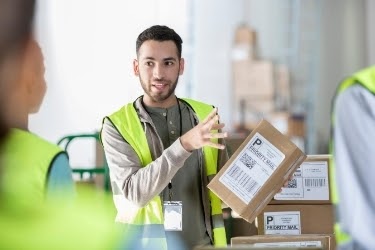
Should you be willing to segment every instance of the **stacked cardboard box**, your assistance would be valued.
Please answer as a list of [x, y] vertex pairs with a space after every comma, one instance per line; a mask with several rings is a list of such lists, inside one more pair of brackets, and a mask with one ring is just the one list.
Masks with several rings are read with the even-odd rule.
[[287, 111], [290, 107], [290, 79], [289, 70], [286, 65], [282, 65], [276, 64], [269, 60], [263, 60], [257, 56], [256, 32], [249, 26], [242, 24], [236, 29], [234, 43], [232, 51], [233, 90], [232, 97], [232, 105], [233, 109], [232, 118], [232, 127], [235, 131], [238, 128], [246, 128], [252, 130], [257, 123], [269, 114], [280, 111]]
[[281, 235], [260, 235], [248, 237], [238, 237], [232, 238], [231, 243], [232, 246], [239, 246], [237, 247], [243, 246], [276, 248], [279, 249], [279, 247], [318, 247], [324, 249], [333, 249], [331, 239], [332, 239], [329, 235], [309, 234], [304, 235], [291, 235], [287, 236]]
[[283, 188], [282, 192], [276, 194], [273, 200], [271, 200], [270, 204], [296, 204], [305, 205], [318, 204], [331, 205], [332, 203], [330, 195], [329, 170], [331, 155], [308, 155], [306, 159], [294, 173], [292, 179], [288, 182], [288, 186]]
[[252, 28], [245, 24], [241, 24], [235, 29], [234, 44], [232, 50], [232, 61], [251, 60], [255, 60], [256, 58], [256, 32]]
[[235, 31], [235, 37], [232, 51], [233, 91], [232, 98], [234, 111], [232, 115], [233, 124], [233, 128], [245, 126], [249, 123], [257, 124], [262, 118], [258, 116], [266, 113], [271, 112], [275, 109], [274, 104], [274, 94], [275, 90], [274, 75], [275, 70], [272, 62], [258, 59], [256, 51], [256, 33], [252, 28], [245, 24], [241, 24]]
[[[329, 169], [330, 155], [309, 155], [301, 165], [295, 172], [292, 179], [288, 183], [288, 187], [284, 188], [281, 192], [276, 195], [257, 217], [258, 235], [283, 235], [288, 238], [288, 235], [315, 234], [322, 234], [331, 237], [331, 246], [334, 246], [333, 228], [334, 222], [334, 209], [331, 202], [329, 188]], [[326, 248], [330, 250], [335, 248]]]
[[235, 111], [233, 114], [234, 126], [239, 125], [239, 123], [244, 122], [247, 127], [251, 129], [250, 124], [257, 124], [265, 114], [271, 113], [275, 110], [274, 95], [275, 95], [274, 76], [274, 65], [271, 61], [252, 60], [233, 61], [233, 110]]
[[304, 205], [295, 204], [291, 205], [267, 205], [260, 215], [257, 217], [258, 227], [258, 235], [272, 235], [276, 234], [287, 235], [314, 234], [320, 233], [321, 234], [333, 234], [333, 210], [331, 205]]

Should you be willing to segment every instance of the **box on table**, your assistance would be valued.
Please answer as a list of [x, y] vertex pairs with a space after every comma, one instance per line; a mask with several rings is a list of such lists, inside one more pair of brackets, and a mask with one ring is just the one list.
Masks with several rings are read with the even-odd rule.
[[231, 240], [231, 246], [242, 245], [248, 245], [256, 247], [320, 247], [326, 250], [334, 250], [332, 241], [333, 235], [321, 234], [304, 234], [302, 235], [258, 235], [242, 237], [233, 237]]
[[208, 185], [208, 188], [214, 193], [229, 207], [242, 218], [251, 223], [269, 202], [293, 173], [298, 166], [305, 160], [306, 155], [285, 136], [272, 126], [269, 122], [262, 120], [254, 129], [246, 139]]
[[308, 155], [306, 159], [294, 173], [292, 180], [288, 181], [288, 187], [284, 187], [280, 193], [276, 194], [273, 200], [271, 200], [270, 204], [332, 204], [330, 194], [329, 175], [329, 171], [331, 155]]
[[284, 234], [282, 235], [291, 234], [295, 235], [304, 234], [333, 234], [334, 216], [334, 206], [329, 204], [319, 205], [315, 204], [305, 205], [294, 204], [290, 205], [267, 205], [261, 213], [257, 217], [258, 235]]

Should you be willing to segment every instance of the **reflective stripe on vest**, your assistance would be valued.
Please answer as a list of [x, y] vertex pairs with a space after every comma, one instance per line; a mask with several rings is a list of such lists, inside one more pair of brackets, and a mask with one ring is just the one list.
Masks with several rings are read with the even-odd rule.
[[11, 129], [2, 148], [1, 157], [3, 166], [5, 167], [3, 182], [6, 195], [12, 199], [16, 199], [24, 205], [28, 206], [30, 205], [34, 206], [43, 203], [45, 200], [47, 177], [50, 166], [54, 159], [58, 154], [63, 152], [61, 148], [29, 132], [18, 129]]
[[[362, 85], [362, 86], [375, 95], [375, 66], [371, 66], [373, 67], [366, 68], [356, 73], [342, 81], [337, 90], [335, 97], [344, 91], [351, 86], [358, 84]], [[330, 164], [330, 173], [331, 199], [337, 210], [337, 205], [339, 202], [339, 195], [337, 189], [335, 174], [335, 166], [334, 157], [332, 157]], [[342, 244], [349, 241], [351, 239], [349, 235], [343, 232], [336, 218], [336, 222], [334, 228], [336, 240], [338, 244]], [[331, 121], [331, 139], [329, 145], [330, 154], [335, 155], [334, 148], [333, 132], [335, 124], [333, 109], [332, 108]]]
[[[124, 138], [132, 147], [136, 152], [141, 162], [143, 167], [152, 162], [151, 154], [145, 133], [133, 104], [129, 103], [110, 116], [108, 118]], [[131, 230], [137, 231], [136, 235], [142, 233], [143, 240], [149, 242], [150, 238], [159, 237], [159, 243], [152, 243], [166, 245], [164, 230], [163, 223], [163, 216], [160, 196], [156, 196], [145, 206], [138, 209], [135, 216], [128, 221], [129, 224], [138, 225], [138, 227], [130, 226]], [[211, 204], [211, 209], [213, 226], [214, 242], [215, 246], [227, 246], [225, 230], [223, 223], [221, 204], [221, 200], [209, 190], [209, 197]], [[207, 176], [217, 174], [217, 166], [218, 150], [210, 147], [203, 147]], [[213, 107], [203, 103], [188, 99], [183, 99], [196, 113], [199, 119], [202, 120], [212, 111]], [[159, 228], [164, 232], [160, 234], [151, 229], [152, 233], [147, 234], [146, 227], [155, 229]]]

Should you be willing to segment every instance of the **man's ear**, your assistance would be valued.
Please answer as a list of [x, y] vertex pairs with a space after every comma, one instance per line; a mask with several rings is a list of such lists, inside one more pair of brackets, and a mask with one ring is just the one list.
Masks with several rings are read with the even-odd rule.
[[179, 75], [182, 75], [184, 71], [184, 58], [181, 58], [179, 64]]
[[139, 76], [139, 64], [137, 59], [134, 59], [133, 62], [133, 69], [135, 76]]

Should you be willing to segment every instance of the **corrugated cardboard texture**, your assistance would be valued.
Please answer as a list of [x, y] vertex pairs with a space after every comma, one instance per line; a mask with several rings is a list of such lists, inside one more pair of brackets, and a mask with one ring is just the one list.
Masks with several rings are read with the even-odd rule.
[[331, 240], [334, 235], [312, 234], [306, 234], [302, 235], [259, 235], [244, 237], [235, 237], [231, 239], [231, 246], [238, 245], [251, 245], [257, 243], [268, 243], [289, 242], [300, 242], [317, 241], [321, 242], [322, 249], [327, 250], [333, 250], [331, 244]]
[[[236, 151], [229, 160], [209, 184], [208, 187], [210, 189], [227, 205], [240, 216], [250, 223], [254, 221], [255, 218], [263, 209], [280, 189], [292, 174], [297, 167], [305, 160], [306, 156], [303, 152], [284, 135], [274, 128], [269, 122], [262, 120], [256, 128], [251, 133]], [[228, 168], [231, 167], [233, 162], [236, 158], [247, 146], [256, 133], [258, 133], [269, 141], [274, 146], [284, 154], [285, 158], [254, 196], [248, 204], [247, 204], [223, 184], [219, 179]]]
[[264, 224], [264, 212], [281, 212], [296, 211], [300, 211], [301, 234], [333, 234], [334, 216], [334, 209], [333, 205], [297, 205], [267, 205], [257, 218], [258, 224], [258, 235], [265, 235]]
[[[329, 199], [327, 200], [306, 200], [302, 199], [298, 200], [280, 200], [272, 199], [269, 204], [286, 204], [284, 205], [291, 204], [332, 204], [330, 191], [329, 193]], [[328, 178], [327, 180], [328, 190], [330, 190], [330, 175], [329, 177], [330, 161], [331, 155], [325, 155], [321, 154], [323, 155], [307, 155], [307, 157], [304, 162], [323, 162], [321, 161], [327, 162], [328, 169], [327, 170], [327, 174]]]

